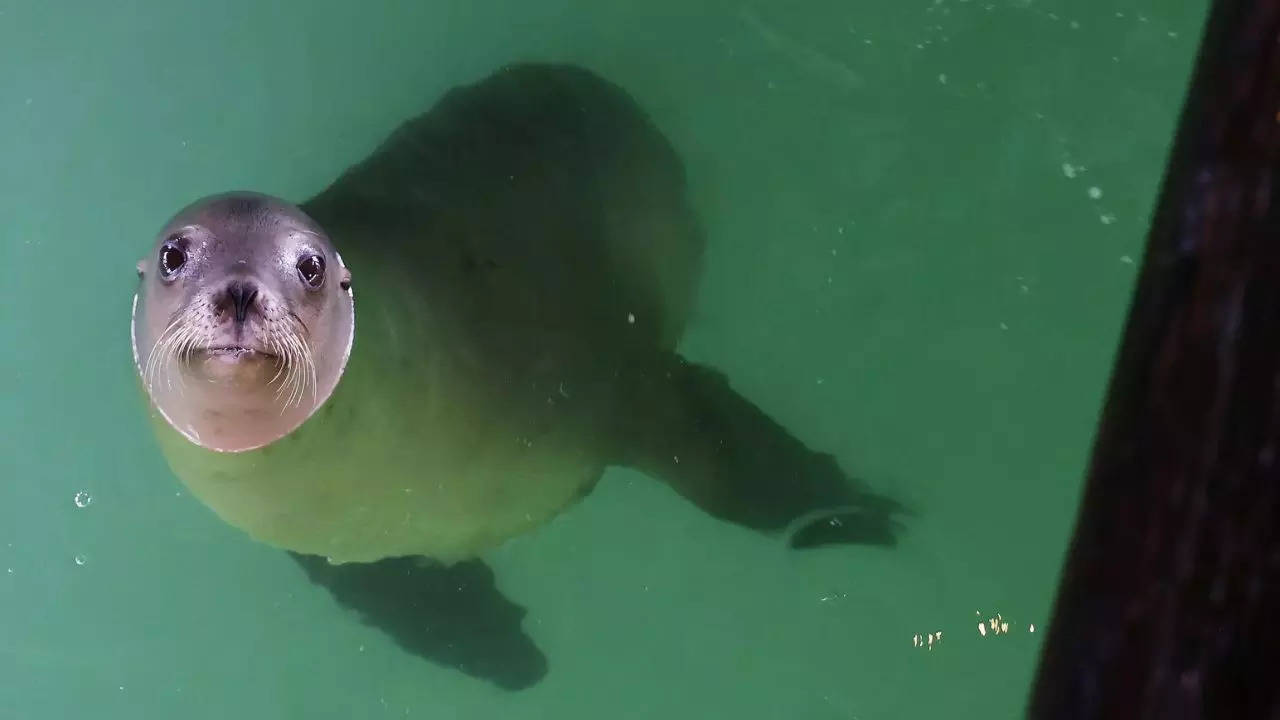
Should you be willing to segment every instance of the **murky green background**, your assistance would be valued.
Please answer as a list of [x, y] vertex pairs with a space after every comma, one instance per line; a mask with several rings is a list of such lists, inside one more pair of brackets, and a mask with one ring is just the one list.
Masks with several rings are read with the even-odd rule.
[[[96, 718], [1007, 718], [1019, 715], [1035, 665], [1108, 371], [1206, 4], [939, 0], [832, 2], [371, 2], [174, 2], [56, 3], [0, 2], [0, 718]], [[250, 542], [180, 491], [154, 447], [133, 388], [127, 334], [135, 265], [163, 219], [196, 195], [247, 187], [302, 200], [363, 155], [399, 121], [426, 108], [447, 88], [519, 59], [576, 61], [628, 88], [682, 151], [712, 243], [697, 317], [683, 351], [725, 370], [739, 388], [811, 445], [834, 452], [849, 469], [912, 503], [920, 513], [899, 550], [833, 549], [801, 554], [701, 514], [664, 486], [635, 473], [612, 471], [588, 502], [491, 557], [503, 593], [529, 610], [524, 626], [551, 662], [537, 686], [514, 694], [410, 656], [344, 612], [280, 552]], [[978, 622], [999, 613], [1009, 632], [979, 634]], [[941, 631], [931, 650], [913, 641]]]

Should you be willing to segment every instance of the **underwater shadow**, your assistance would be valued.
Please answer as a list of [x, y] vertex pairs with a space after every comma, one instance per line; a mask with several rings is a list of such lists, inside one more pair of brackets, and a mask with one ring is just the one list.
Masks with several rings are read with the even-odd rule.
[[371, 563], [330, 564], [325, 558], [289, 552], [312, 582], [325, 588], [340, 605], [355, 612], [365, 624], [383, 631], [402, 649], [422, 659], [486, 681], [509, 691], [529, 688], [544, 677], [548, 668], [547, 659], [520, 627], [527, 611], [498, 592], [492, 571], [483, 561], [471, 560], [448, 567], [412, 557], [391, 558]]

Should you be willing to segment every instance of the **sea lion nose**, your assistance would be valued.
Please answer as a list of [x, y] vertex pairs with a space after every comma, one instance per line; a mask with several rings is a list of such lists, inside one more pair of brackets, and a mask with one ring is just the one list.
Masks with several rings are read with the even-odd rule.
[[241, 280], [236, 280], [229, 283], [226, 290], [227, 296], [234, 311], [234, 316], [237, 323], [244, 323], [249, 308], [258, 295], [258, 289], [253, 282]]

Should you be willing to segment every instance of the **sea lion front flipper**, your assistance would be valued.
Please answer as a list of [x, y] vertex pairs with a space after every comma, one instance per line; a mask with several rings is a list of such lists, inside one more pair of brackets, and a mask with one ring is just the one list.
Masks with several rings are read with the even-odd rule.
[[671, 355], [648, 371], [629, 374], [625, 385], [630, 409], [617, 437], [623, 463], [665, 481], [682, 495], [715, 517], [771, 534], [788, 533], [792, 547], [811, 547], [833, 543], [895, 546], [900, 528], [894, 516], [905, 511], [896, 501], [871, 491], [846, 475], [833, 456], [812, 450], [730, 386], [723, 373]]
[[401, 648], [424, 659], [491, 682], [506, 690], [521, 690], [536, 684], [547, 672], [547, 659], [520, 627], [526, 611], [503, 596], [496, 587], [492, 570], [477, 559], [446, 566], [414, 557], [391, 558], [371, 563], [330, 564], [324, 557], [289, 552], [313, 583], [324, 586], [341, 605], [358, 613], [363, 622], [388, 634]]

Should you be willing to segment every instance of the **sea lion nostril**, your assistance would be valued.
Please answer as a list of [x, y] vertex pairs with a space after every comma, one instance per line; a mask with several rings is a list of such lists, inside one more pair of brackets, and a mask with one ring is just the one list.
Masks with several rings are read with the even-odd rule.
[[249, 282], [241, 281], [232, 281], [228, 286], [226, 291], [234, 312], [234, 316], [237, 323], [243, 323], [246, 318], [248, 309], [259, 294], [256, 286]]

